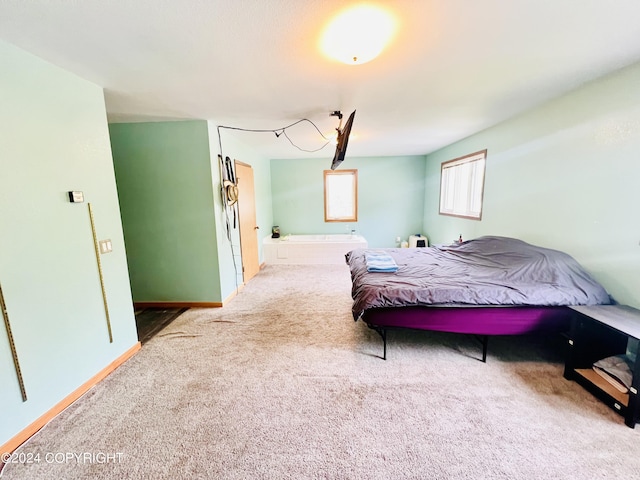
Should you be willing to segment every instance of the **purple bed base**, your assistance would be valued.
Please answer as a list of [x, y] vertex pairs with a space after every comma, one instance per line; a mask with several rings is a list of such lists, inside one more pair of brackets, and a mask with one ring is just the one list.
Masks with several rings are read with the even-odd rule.
[[568, 331], [572, 314], [568, 307], [499, 306], [477, 307], [431, 307], [410, 306], [406, 307], [373, 308], [365, 310], [361, 318], [368, 326], [378, 332], [383, 339], [384, 349], [383, 359], [386, 359], [386, 330], [398, 328], [439, 331], [455, 333], [471, 334], [482, 337], [483, 351], [483, 362], [486, 362], [489, 335], [518, 335], [541, 332], [550, 333], [559, 333]]

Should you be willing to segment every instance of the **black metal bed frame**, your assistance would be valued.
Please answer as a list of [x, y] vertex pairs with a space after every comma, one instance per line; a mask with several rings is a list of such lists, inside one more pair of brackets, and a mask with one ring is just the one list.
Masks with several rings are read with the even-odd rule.
[[[426, 331], [421, 329], [414, 329], [406, 327], [384, 327], [367, 324], [367, 326], [375, 331], [379, 334], [382, 339], [383, 343], [383, 355], [382, 359], [385, 360], [387, 359], [387, 330], [403, 330]], [[474, 335], [475, 338], [481, 343], [482, 347], [482, 362], [486, 363], [487, 354], [488, 348], [488, 343], [489, 335]]]

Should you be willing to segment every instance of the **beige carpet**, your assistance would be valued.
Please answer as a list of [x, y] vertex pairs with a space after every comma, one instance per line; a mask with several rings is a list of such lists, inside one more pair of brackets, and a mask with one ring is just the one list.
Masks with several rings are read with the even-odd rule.
[[480, 363], [480, 346], [473, 337], [430, 332], [394, 332], [389, 335], [388, 361], [381, 360], [382, 344], [377, 334], [350, 317], [350, 281], [347, 266], [268, 266], [224, 309], [190, 309], [145, 345], [141, 351], [22, 446], [17, 453], [40, 454], [41, 463], [6, 466], [3, 479], [120, 479], [207, 478], [218, 479], [631, 479], [640, 473], [640, 428], [628, 429], [620, 417], [577, 385], [562, 378], [562, 342], [560, 338], [518, 337], [493, 338], [490, 343], [488, 363]]

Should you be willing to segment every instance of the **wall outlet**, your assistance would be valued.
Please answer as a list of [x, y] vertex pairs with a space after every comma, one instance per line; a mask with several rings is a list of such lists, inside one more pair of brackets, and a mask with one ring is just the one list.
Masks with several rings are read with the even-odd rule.
[[112, 252], [112, 243], [110, 239], [105, 239], [107, 240], [103, 240], [99, 241], [99, 245], [100, 253], [103, 254]]

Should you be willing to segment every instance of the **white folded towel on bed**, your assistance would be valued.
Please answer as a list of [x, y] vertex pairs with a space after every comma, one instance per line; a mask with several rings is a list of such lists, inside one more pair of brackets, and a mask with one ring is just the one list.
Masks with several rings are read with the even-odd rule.
[[385, 272], [392, 273], [397, 271], [398, 267], [396, 263], [392, 257], [388, 254], [380, 252], [366, 252], [365, 255], [365, 262], [367, 266], [367, 272]]

